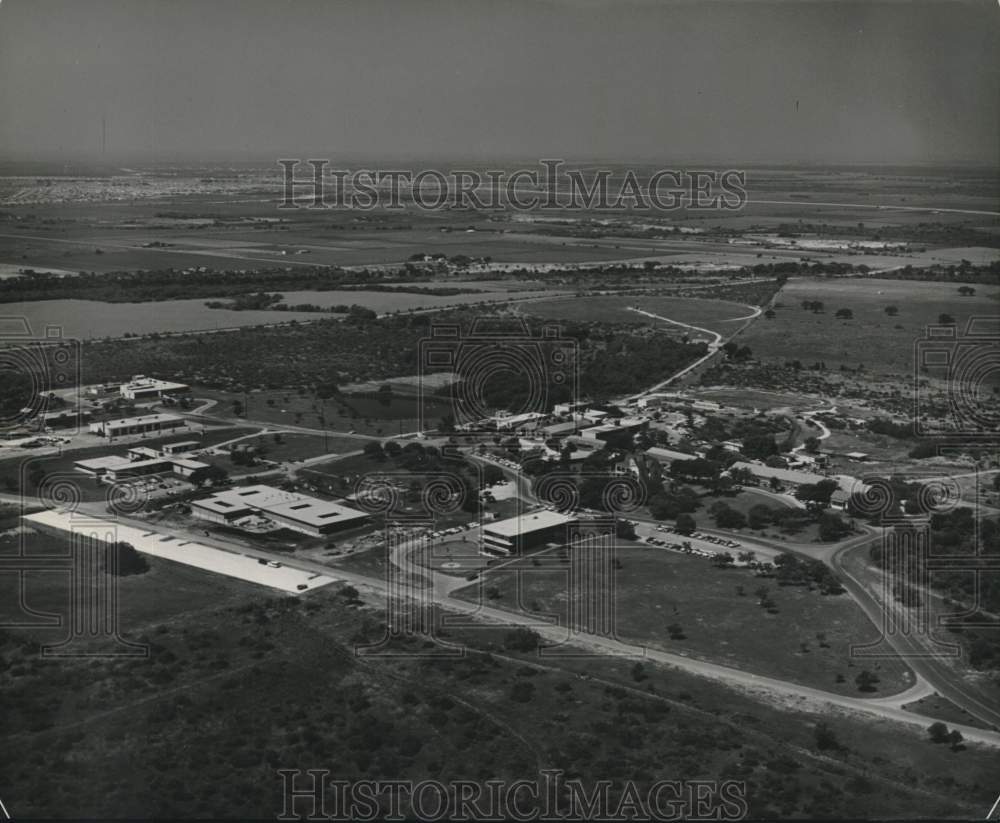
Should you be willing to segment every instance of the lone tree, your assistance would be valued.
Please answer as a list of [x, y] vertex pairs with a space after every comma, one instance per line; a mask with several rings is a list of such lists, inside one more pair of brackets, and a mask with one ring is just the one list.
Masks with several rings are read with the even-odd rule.
[[149, 564], [145, 557], [137, 551], [131, 544], [124, 542], [118, 542], [114, 548], [116, 560], [107, 571], [111, 574], [117, 576], [129, 576], [143, 574], [149, 570]]
[[190, 482], [197, 486], [202, 486], [206, 483], [210, 483], [214, 486], [225, 483], [229, 479], [228, 474], [225, 470], [220, 467], [213, 465], [209, 465], [194, 470], [189, 477]]
[[696, 521], [690, 514], [682, 513], [677, 516], [675, 523], [677, 530], [683, 534], [691, 534], [697, 527]]
[[949, 314], [945, 313], [941, 313], [938, 317], [938, 324], [943, 325], [955, 325], [956, 321], [954, 317]]
[[934, 743], [941, 743], [948, 742], [949, 738], [949, 731], [947, 726], [944, 722], [937, 721], [930, 725], [927, 730], [931, 741]]
[[879, 681], [878, 676], [867, 670], [863, 670], [856, 678], [856, 683], [860, 691], [867, 692], [871, 692], [876, 691], [876, 685]]
[[828, 724], [824, 721], [820, 721], [816, 726], [814, 730], [815, 741], [818, 749], [823, 750], [839, 750], [841, 746], [835, 734]]
[[848, 308], [840, 308], [835, 314], [835, 318], [840, 319], [849, 320], [853, 318], [853, 311]]
[[889, 305], [884, 308], [885, 314], [891, 317], [895, 317], [899, 311], [897, 306], [893, 305]]
[[958, 288], [959, 293], [964, 296], [973, 296], [976, 292], [976, 288], [969, 286], [965, 285]]

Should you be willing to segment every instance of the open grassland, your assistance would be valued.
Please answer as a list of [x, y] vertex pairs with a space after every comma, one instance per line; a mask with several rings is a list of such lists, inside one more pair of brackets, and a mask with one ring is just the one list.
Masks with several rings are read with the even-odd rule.
[[710, 329], [724, 335], [735, 331], [740, 327], [736, 320], [746, 318], [753, 313], [749, 307], [732, 302], [689, 298], [638, 295], [626, 296], [601, 296], [533, 301], [519, 306], [520, 311], [541, 318], [582, 322], [597, 321], [634, 325], [651, 325], [676, 329], [680, 333], [681, 329], [629, 310], [634, 307], [683, 323]]
[[[779, 587], [774, 580], [758, 578], [745, 569], [716, 569], [708, 560], [654, 548], [622, 545], [616, 555], [622, 566], [613, 573], [617, 608], [617, 635], [623, 639], [839, 693], [860, 695], [855, 679], [862, 669], [851, 660], [850, 646], [876, 640], [879, 632], [847, 595], [825, 596], [802, 587]], [[499, 594], [491, 604], [529, 614], [554, 615], [565, 626], [571, 601], [580, 595], [568, 590], [569, 564], [557, 554], [550, 554], [493, 571], [486, 576], [486, 587], [495, 587]], [[893, 694], [913, 684], [912, 673], [896, 660], [874, 661], [870, 668], [880, 679], [878, 695]], [[766, 586], [777, 613], [771, 613], [760, 606], [757, 590]], [[680, 625], [684, 639], [672, 638], [668, 626]], [[473, 600], [478, 596], [478, 586], [462, 591]]]
[[[954, 283], [848, 278], [838, 279], [797, 279], [789, 281], [776, 297], [776, 316], [772, 319], [760, 318], [738, 337], [738, 342], [748, 345], [757, 359], [777, 361], [798, 360], [805, 366], [824, 361], [831, 370], [843, 365], [854, 368], [861, 364], [871, 373], [913, 375], [914, 348], [918, 341], [925, 339], [926, 327], [937, 323], [939, 314], [949, 314], [955, 319], [960, 333], [972, 317], [997, 316], [1000, 306], [997, 301], [998, 289], [979, 284], [973, 297], [962, 297]], [[824, 310], [818, 313], [802, 308], [802, 301], [822, 301]], [[847, 320], [835, 318], [839, 309], [850, 309], [854, 316]], [[894, 305], [899, 313], [891, 318], [884, 310]], [[993, 335], [999, 331], [994, 320]]]
[[256, 449], [258, 454], [267, 460], [281, 462], [297, 462], [330, 454], [336, 454], [360, 450], [363, 443], [355, 438], [339, 437], [335, 434], [321, 435], [296, 433], [271, 433], [248, 437], [233, 446], [246, 445]]
[[[272, 390], [253, 391], [246, 394], [200, 388], [196, 390], [197, 397], [217, 401], [216, 405], [206, 410], [206, 414], [235, 420], [246, 419], [260, 422], [279, 428], [283, 426], [299, 426], [319, 430], [326, 429], [332, 442], [341, 447], [330, 451], [341, 451], [350, 444], [336, 441], [336, 432], [348, 432], [388, 438], [435, 426], [443, 416], [452, 412], [451, 404], [428, 397], [423, 400], [413, 394], [394, 393], [391, 397], [374, 393], [362, 395], [339, 394], [325, 399], [292, 391]], [[364, 444], [356, 440], [356, 448]]]

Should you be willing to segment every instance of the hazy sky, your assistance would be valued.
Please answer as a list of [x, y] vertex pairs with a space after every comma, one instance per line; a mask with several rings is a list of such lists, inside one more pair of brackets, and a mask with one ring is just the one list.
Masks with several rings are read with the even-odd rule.
[[865, 162], [978, 161], [1000, 166], [1000, 9], [997, 2], [804, 2], [606, 0], [328, 0], [3, 0], [0, 4], [0, 157], [99, 155], [103, 115], [108, 123], [108, 159], [193, 157], [242, 159], [287, 156], [477, 159], [539, 158], [739, 162]]

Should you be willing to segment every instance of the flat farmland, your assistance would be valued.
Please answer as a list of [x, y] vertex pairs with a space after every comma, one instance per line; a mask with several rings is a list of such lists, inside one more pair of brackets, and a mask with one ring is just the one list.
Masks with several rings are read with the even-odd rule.
[[244, 326], [271, 325], [295, 320], [301, 322], [313, 320], [326, 315], [303, 312], [241, 311], [207, 308], [202, 299], [193, 299], [135, 303], [110, 303], [88, 300], [60, 299], [5, 304], [4, 308], [6, 315], [24, 317], [32, 330], [53, 326], [59, 327], [65, 337], [80, 339], [113, 338], [154, 333], [171, 333], [218, 330]]
[[582, 322], [601, 321], [635, 325], [649, 325], [670, 326], [629, 309], [634, 306], [672, 320], [713, 330], [725, 335], [739, 328], [738, 320], [744, 320], [753, 313], [751, 307], [732, 302], [680, 297], [635, 295], [631, 296], [605, 296], [543, 300], [518, 305], [522, 312], [541, 318]]
[[[347, 225], [317, 226], [306, 222], [258, 229], [204, 226], [192, 231], [192, 226], [153, 228], [147, 225], [133, 230], [96, 225], [90, 228], [5, 231], [0, 234], [0, 262], [19, 266], [98, 272], [196, 267], [249, 269], [264, 266], [352, 266], [401, 264], [415, 254], [441, 253], [449, 256], [490, 257], [501, 263], [544, 263], [613, 260], [647, 255], [647, 247], [629, 248], [614, 238], [600, 242], [570, 238], [547, 238], [517, 233], [503, 233], [493, 228], [469, 231], [464, 223], [457, 225], [415, 217], [418, 227], [380, 229]], [[152, 241], [169, 244], [161, 247], [148, 247]]]
[[[924, 339], [927, 325], [937, 323], [939, 314], [946, 313], [955, 318], [960, 331], [971, 318], [998, 314], [997, 290], [982, 284], [976, 285], [975, 296], [963, 297], [957, 292], [959, 284], [854, 278], [834, 279], [812, 279], [790, 280], [776, 298], [776, 315], [773, 320], [759, 319], [739, 336], [739, 342], [748, 345], [758, 359], [784, 362], [793, 357], [806, 366], [824, 361], [831, 370], [846, 365], [853, 368], [862, 363], [867, 371], [886, 374], [912, 374], [914, 346], [918, 340]], [[823, 302], [824, 310], [818, 313], [803, 309], [801, 303], [806, 300]], [[851, 320], [836, 319], [835, 312], [847, 308], [854, 314]], [[898, 314], [892, 318], [884, 312], [887, 306], [897, 306]]]
[[[744, 569], [716, 569], [705, 559], [657, 549], [620, 545], [616, 556], [621, 564], [614, 577], [617, 634], [622, 639], [839, 693], [862, 696], [854, 680], [862, 669], [851, 660], [850, 645], [877, 640], [878, 630], [847, 595], [825, 596], [801, 587], [781, 587]], [[487, 573], [484, 584], [499, 591], [491, 605], [530, 614], [551, 615], [565, 626], [573, 594], [568, 590], [569, 564], [550, 553]], [[881, 679], [875, 697], [900, 692], [914, 683], [912, 673], [897, 660], [881, 660], [867, 666]], [[778, 611], [773, 615], [760, 607], [755, 591], [765, 585]], [[459, 596], [474, 600], [479, 596], [479, 585], [463, 589]], [[675, 623], [682, 628], [684, 639], [672, 639], [667, 628]]]
[[[437, 295], [408, 292], [390, 292], [355, 290], [337, 290], [333, 291], [283, 291], [285, 304], [292, 305], [307, 303], [326, 307], [357, 304], [383, 314], [423, 309], [438, 309], [489, 302], [502, 302], [508, 300], [520, 300], [541, 297], [546, 292], [528, 291], [479, 291], [471, 293], [448, 295]], [[552, 297], [566, 292], [550, 291]], [[442, 286], [451, 284], [434, 284]]]
[[[219, 330], [246, 326], [273, 325], [291, 321], [306, 322], [329, 316], [315, 312], [213, 309], [205, 306], [206, 299], [189, 299], [134, 303], [109, 303], [89, 300], [59, 299], [5, 304], [7, 315], [25, 317], [31, 328], [60, 327], [64, 336], [81, 339], [121, 337], [127, 334], [172, 333]], [[442, 296], [402, 292], [356, 291], [355, 290], [283, 292], [285, 301], [292, 305], [306, 303], [327, 306], [358, 304], [382, 314], [423, 309], [441, 309], [464, 305], [538, 297], [538, 292], [486, 292]]]

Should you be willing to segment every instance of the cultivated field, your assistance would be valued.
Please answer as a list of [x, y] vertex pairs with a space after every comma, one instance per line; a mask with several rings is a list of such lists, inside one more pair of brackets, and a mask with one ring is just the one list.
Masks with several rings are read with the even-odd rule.
[[[10, 316], [24, 316], [32, 330], [58, 326], [65, 337], [84, 339], [176, 332], [207, 331], [245, 326], [268, 325], [292, 321], [307, 322], [331, 315], [313, 312], [213, 309], [206, 307], [204, 299], [192, 299], [134, 303], [109, 303], [85, 300], [61, 299], [6, 304], [5, 311]], [[516, 298], [537, 297], [537, 292], [513, 292], [499, 291], [441, 296], [412, 293], [396, 293], [338, 290], [334, 291], [284, 292], [285, 302], [291, 305], [308, 303], [323, 306], [358, 304], [382, 314], [422, 309], [454, 307], [482, 303], [502, 302]]]

